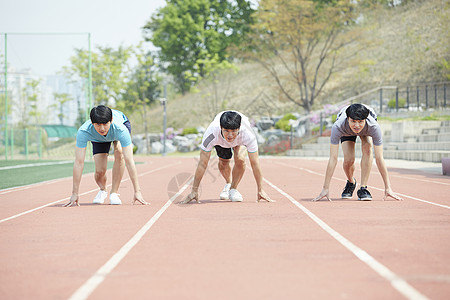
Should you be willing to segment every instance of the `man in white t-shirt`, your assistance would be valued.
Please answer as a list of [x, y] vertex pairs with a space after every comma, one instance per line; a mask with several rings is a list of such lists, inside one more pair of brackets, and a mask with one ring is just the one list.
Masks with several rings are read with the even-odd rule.
[[[240, 146], [246, 146], [250, 162], [257, 185], [257, 201], [264, 200], [269, 202], [273, 202], [262, 188], [262, 184], [263, 178], [259, 162], [257, 141], [247, 117], [240, 113], [235, 111], [226, 111], [218, 114], [214, 119], [205, 132], [202, 141], [200, 155], [200, 160], [196, 169], [192, 191], [181, 203], [188, 203], [194, 200], [199, 203], [198, 194], [198, 190], [200, 182], [206, 170], [213, 146], [215, 148], [219, 159], [218, 165], [220, 172], [226, 181], [226, 185], [220, 194], [220, 199], [224, 200], [228, 199], [234, 202], [242, 202], [244, 197], [237, 191], [237, 187], [243, 176], [245, 169], [245, 150]], [[234, 153], [234, 165], [232, 169], [230, 163]]]

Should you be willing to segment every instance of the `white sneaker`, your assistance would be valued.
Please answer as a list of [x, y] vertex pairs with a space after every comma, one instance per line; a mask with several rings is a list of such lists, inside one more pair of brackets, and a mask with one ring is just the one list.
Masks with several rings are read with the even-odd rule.
[[95, 197], [93, 201], [94, 204], [103, 204], [105, 200], [106, 199], [108, 194], [107, 191], [103, 190], [100, 190]]
[[110, 196], [110, 204], [113, 205], [121, 205], [122, 203], [119, 197], [119, 194], [115, 193], [111, 193]]
[[232, 184], [227, 183], [224, 188], [220, 194], [220, 199], [223, 200], [228, 200], [229, 198], [229, 193], [231, 185]]
[[243, 197], [242, 196], [236, 189], [230, 189], [229, 194], [229, 199], [233, 202], [241, 202], [243, 201]]

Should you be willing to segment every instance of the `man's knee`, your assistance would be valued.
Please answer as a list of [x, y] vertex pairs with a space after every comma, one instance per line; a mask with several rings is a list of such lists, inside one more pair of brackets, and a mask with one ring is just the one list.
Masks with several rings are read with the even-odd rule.
[[348, 158], [344, 158], [344, 159], [343, 163], [344, 167], [350, 167], [354, 165], [355, 161], [355, 157], [350, 157]]
[[241, 157], [237, 157], [235, 160], [235, 165], [241, 168], [245, 168], [246, 165], [245, 158]]
[[106, 168], [99, 168], [101, 169], [96, 169], [95, 172], [95, 177], [98, 178], [104, 177], [106, 173]]
[[361, 146], [362, 154], [365, 156], [371, 156], [372, 154], [372, 145], [370, 143], [366, 143]]

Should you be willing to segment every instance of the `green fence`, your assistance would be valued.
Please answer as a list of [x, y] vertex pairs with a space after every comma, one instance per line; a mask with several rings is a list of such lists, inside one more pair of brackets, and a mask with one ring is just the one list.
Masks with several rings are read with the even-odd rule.
[[5, 132], [3, 129], [0, 133], [0, 159], [40, 159], [45, 158], [68, 157], [73, 156], [73, 147], [71, 147], [75, 142], [76, 133], [77, 131], [75, 127], [56, 125], [43, 125], [41, 126], [35, 126], [27, 128], [16, 128], [14, 127], [8, 128], [7, 138], [5, 140]]

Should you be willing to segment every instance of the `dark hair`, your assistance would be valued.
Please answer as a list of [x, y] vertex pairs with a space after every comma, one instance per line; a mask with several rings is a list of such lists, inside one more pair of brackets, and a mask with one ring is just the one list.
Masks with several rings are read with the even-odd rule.
[[112, 121], [112, 110], [108, 107], [103, 105], [99, 105], [97, 106], [92, 108], [90, 114], [90, 118], [92, 123], [95, 124], [93, 123], [105, 124], [111, 121]]
[[362, 104], [356, 103], [351, 105], [346, 109], [346, 113], [347, 117], [349, 117], [354, 120], [366, 120], [370, 112], [368, 108]]
[[239, 129], [241, 125], [241, 117], [237, 112], [229, 111], [225, 111], [220, 118], [220, 126], [225, 129], [230, 129], [232, 130]]

